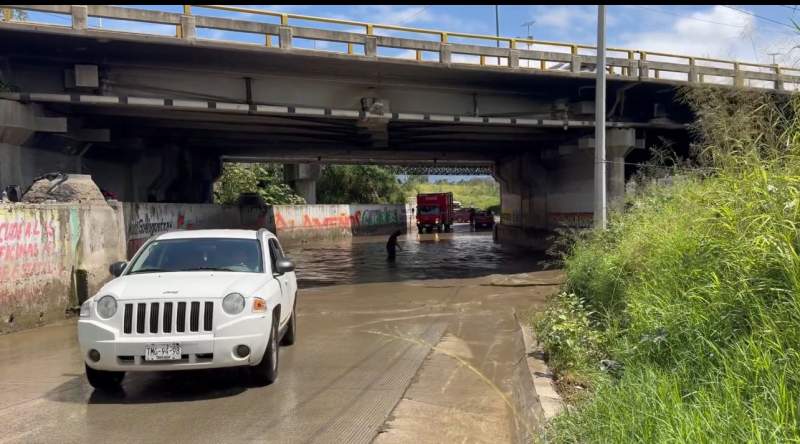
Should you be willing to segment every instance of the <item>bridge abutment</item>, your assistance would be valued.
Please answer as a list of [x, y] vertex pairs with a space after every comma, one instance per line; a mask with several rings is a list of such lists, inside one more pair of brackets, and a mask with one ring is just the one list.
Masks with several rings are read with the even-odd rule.
[[[594, 163], [594, 139], [590, 137], [577, 139], [577, 144], [567, 144], [519, 155], [496, 162], [495, 175], [500, 184], [502, 213], [497, 236], [500, 243], [518, 246], [540, 251], [546, 250], [552, 242], [559, 227], [580, 228], [589, 228], [593, 227]], [[609, 129], [607, 140], [607, 196], [610, 208], [620, 210], [624, 202], [625, 184], [625, 157], [638, 146], [635, 129]]]

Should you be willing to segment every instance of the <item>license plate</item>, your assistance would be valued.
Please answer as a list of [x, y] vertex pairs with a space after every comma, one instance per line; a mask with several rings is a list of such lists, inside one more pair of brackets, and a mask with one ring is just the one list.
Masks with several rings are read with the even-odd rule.
[[150, 344], [145, 346], [145, 361], [159, 361], [180, 360], [182, 353], [180, 344], [176, 343], [172, 343], [168, 344]]

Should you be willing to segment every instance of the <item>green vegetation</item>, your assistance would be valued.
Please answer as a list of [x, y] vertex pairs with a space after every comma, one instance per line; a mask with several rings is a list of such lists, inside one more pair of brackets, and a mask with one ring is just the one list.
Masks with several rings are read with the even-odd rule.
[[661, 173], [669, 172], [671, 185], [640, 177], [639, 193], [628, 202], [630, 209], [624, 214], [613, 214], [606, 232], [592, 232], [574, 241], [563, 261], [567, 277], [564, 292], [553, 299], [545, 313], [533, 321], [564, 393], [576, 408], [556, 418], [548, 429], [548, 442], [800, 442], [800, 255], [800, 123], [798, 98], [789, 102], [767, 95], [702, 88], [684, 91], [684, 97], [697, 113], [696, 131], [699, 138], [693, 168], [662, 168]]
[[301, 197], [295, 194], [291, 188], [283, 182], [283, 169], [282, 165], [263, 163], [224, 163], [221, 177], [214, 185], [214, 195], [215, 203], [233, 205], [238, 203], [240, 193], [256, 193], [268, 204], [302, 204], [306, 201]]
[[394, 174], [384, 167], [372, 165], [329, 165], [324, 168], [320, 179], [317, 184], [317, 193], [318, 203], [325, 204], [355, 203], [362, 204], [387, 204], [404, 203], [404, 198], [400, 185]]
[[471, 207], [481, 209], [486, 209], [492, 207], [496, 214], [499, 214], [500, 197], [499, 184], [491, 178], [475, 178], [458, 182], [450, 182], [443, 180], [433, 183], [427, 182], [427, 177], [423, 176], [411, 176], [407, 182], [402, 185], [407, 198], [415, 198], [418, 193], [453, 192], [453, 196], [454, 200], [461, 202], [463, 207]]

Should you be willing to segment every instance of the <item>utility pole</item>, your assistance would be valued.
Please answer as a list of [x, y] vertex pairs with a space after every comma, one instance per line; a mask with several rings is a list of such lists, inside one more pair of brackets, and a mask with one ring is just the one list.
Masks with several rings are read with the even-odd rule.
[[[500, 35], [499, 30], [499, 5], [495, 5], [496, 25], [496, 37], [498, 38], [496, 41], [496, 45], [498, 49], [500, 47], [499, 38]], [[500, 66], [500, 57], [497, 57], [497, 65]]]
[[606, 78], [605, 17], [605, 5], [598, 5], [598, 10], [596, 72], [596, 90], [595, 101], [596, 105], [595, 116], [595, 178], [594, 201], [594, 224], [596, 228], [605, 229], [607, 224], [606, 169], [606, 143], [605, 139], [606, 133], [605, 123], [606, 107]]
[[[537, 21], [534, 20], [523, 23], [521, 26], [523, 27], [527, 27], [527, 39], [529, 40], [533, 40], [533, 38], [530, 30], [532, 25]], [[527, 46], [528, 50], [532, 49], [531, 48], [531, 43], [529, 42], [528, 41]], [[530, 59], [527, 59], [527, 67], [530, 68]]]
[[775, 57], [777, 55], [783, 54], [779, 52], [775, 52], [773, 53], [768, 53], [768, 55], [772, 56], [772, 64], [774, 65], [776, 64]]

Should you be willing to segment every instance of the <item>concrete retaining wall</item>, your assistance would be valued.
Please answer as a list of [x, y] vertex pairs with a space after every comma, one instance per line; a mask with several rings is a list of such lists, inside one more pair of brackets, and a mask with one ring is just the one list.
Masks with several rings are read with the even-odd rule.
[[0, 204], [0, 333], [31, 327], [41, 323], [63, 318], [68, 307], [78, 306], [81, 299], [94, 293], [109, 279], [108, 264], [124, 258], [124, 235], [122, 229], [122, 207], [118, 204], [45, 204]]
[[281, 241], [292, 242], [299, 242], [318, 239], [336, 239], [349, 237], [354, 235], [387, 234], [399, 229], [405, 231], [410, 223], [410, 211], [407, 205], [309, 205], [273, 206], [275, 232]]
[[127, 242], [127, 257], [131, 258], [136, 251], [147, 239], [156, 234], [179, 229], [234, 229], [243, 227], [241, 213], [239, 208], [235, 206], [224, 206], [212, 204], [147, 203], [124, 203], [124, 231]]
[[280, 205], [265, 207], [240, 207], [205, 204], [124, 203], [124, 223], [127, 242], [127, 254], [129, 259], [147, 239], [156, 234], [178, 229], [235, 229], [240, 228], [253, 229], [266, 228], [275, 233], [282, 242], [291, 243], [325, 239], [343, 239], [354, 235], [387, 234], [398, 229], [405, 230], [407, 226], [413, 225], [413, 218], [408, 205]]

